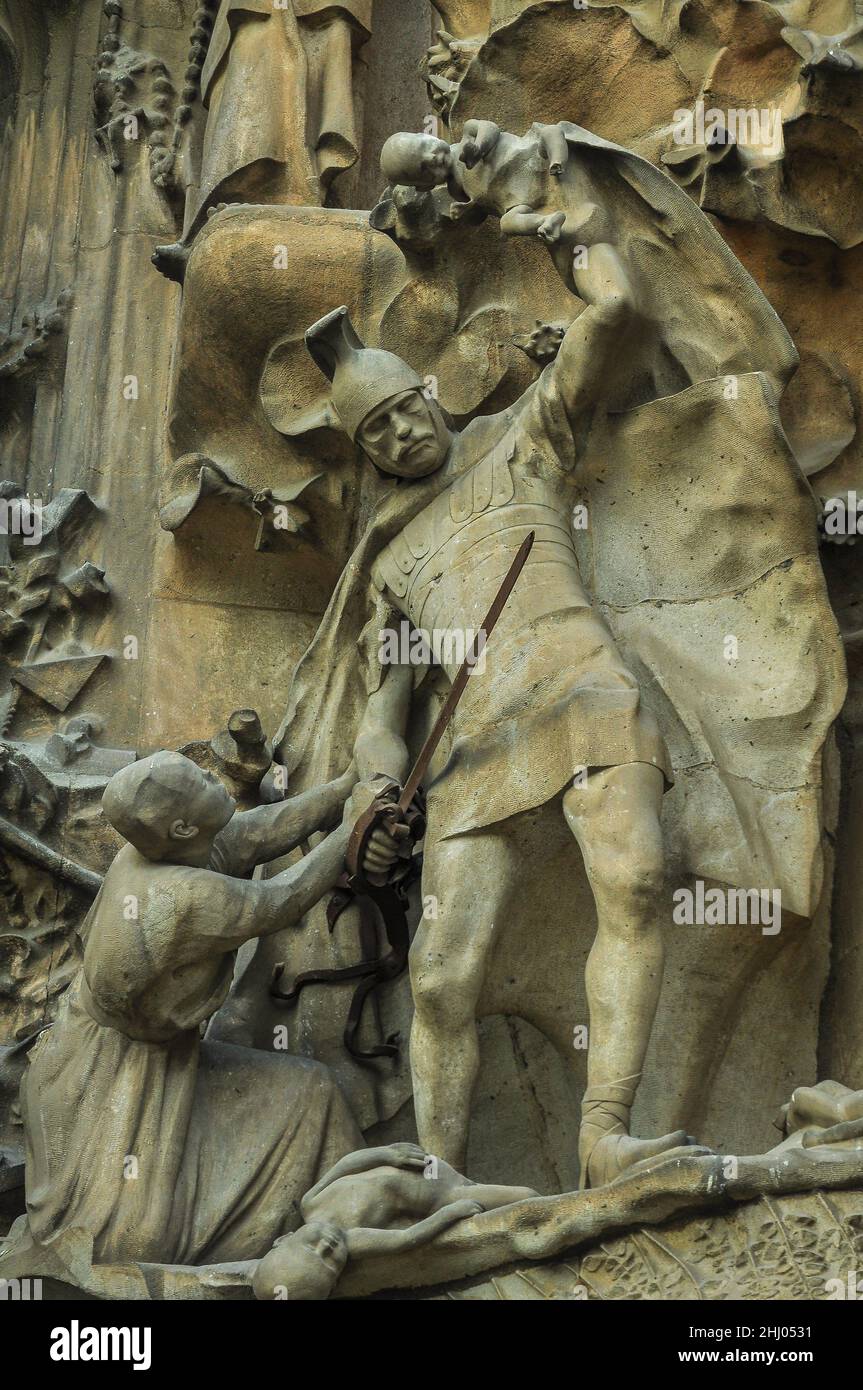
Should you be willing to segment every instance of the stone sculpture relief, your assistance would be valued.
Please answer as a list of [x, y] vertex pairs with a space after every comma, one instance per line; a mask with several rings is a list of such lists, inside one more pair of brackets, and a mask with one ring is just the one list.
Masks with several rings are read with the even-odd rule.
[[2, 647], [7, 688], [2, 697], [0, 720], [4, 733], [10, 730], [22, 690], [28, 691], [59, 712], [65, 711], [109, 654], [92, 650], [86, 632], [109, 592], [103, 569], [88, 560], [71, 570], [64, 567], [64, 548], [94, 515], [92, 499], [82, 490], [62, 490], [47, 507], [26, 498], [16, 484], [4, 483], [0, 487], [7, 516], [8, 556], [2, 571]]
[[112, 170], [119, 173], [123, 168], [123, 152], [133, 132], [137, 136], [142, 125], [149, 133], [150, 167], [153, 182], [165, 187], [174, 155], [173, 143], [169, 149], [167, 133], [171, 125], [171, 111], [178, 105], [175, 90], [165, 63], [151, 54], [130, 48], [122, 39], [123, 7], [119, 0], [106, 0], [105, 11], [109, 23], [94, 89], [94, 99], [98, 121], [97, 134], [109, 159]]
[[[838, 1297], [859, 1264], [863, 1224], [863, 957], [859, 879], [861, 600], [859, 535], [861, 23], [851, 1], [684, 0], [674, 3], [314, 0], [71, 0], [42, 14], [9, 0], [0, 7], [0, 174], [11, 189], [0, 232], [13, 272], [2, 292], [0, 552], [0, 1288], [38, 1279], [51, 1299], [324, 1301], [330, 1299], [798, 1300]], [[72, 138], [60, 153], [50, 135], [61, 117]], [[402, 85], [380, 81], [399, 53]]]
[[265, 0], [223, 0], [216, 18], [201, 75], [201, 95], [208, 112], [200, 184], [201, 206], [239, 196], [242, 201], [317, 204], [338, 172], [349, 167], [358, 157], [358, 139], [354, 106], [353, 60], [355, 51], [369, 38], [372, 25], [372, 0], [352, 0], [335, 6], [319, 0], [295, 0], [275, 11]]
[[[190, 244], [209, 212], [233, 202], [314, 205], [324, 203], [335, 178], [358, 161], [359, 152], [358, 93], [355, 82], [357, 53], [371, 36], [373, 0], [351, 0], [334, 6], [327, 0], [294, 0], [275, 6], [268, 0], [211, 0], [197, 12], [183, 105], [178, 109], [172, 168], [183, 128], [197, 100], [206, 112], [196, 173], [188, 178], [183, 240], [157, 250], [155, 263], [168, 274], [180, 275]], [[194, 150], [187, 136], [184, 145], [190, 166]], [[164, 159], [157, 170], [163, 178], [169, 170]]]
[[[214, 774], [202, 771], [181, 754], [163, 753], [134, 763], [112, 777], [103, 797], [104, 813], [127, 843], [115, 860], [81, 931], [84, 947], [83, 967], [66, 992], [60, 1015], [32, 1046], [22, 1094], [29, 1188], [28, 1231], [44, 1245], [71, 1227], [95, 1234], [94, 1257], [105, 1264], [145, 1251], [152, 1259], [194, 1264], [209, 1254], [230, 1259], [254, 1256], [254, 1241], [281, 1234], [288, 1210], [335, 1159], [356, 1145], [360, 1136], [339, 1094], [321, 1068], [307, 1059], [278, 1058], [201, 1042], [199, 1027], [217, 1010], [230, 984], [235, 951], [245, 940], [297, 918], [335, 880], [341, 868], [348, 832], [361, 807], [354, 796], [343, 828], [293, 869], [263, 884], [243, 881], [260, 859], [270, 860], [338, 820], [354, 780], [347, 778], [310, 797], [234, 816], [234, 803]], [[250, 1155], [247, 1128], [238, 1122], [235, 1098], [242, 1094], [257, 1135], [257, 1155]], [[268, 1104], [276, 1070], [287, 1112], [275, 1114]], [[214, 1155], [220, 1156], [209, 1191], [202, 1187], [201, 1173], [214, 1167]], [[229, 1144], [238, 1144], [237, 1163], [224, 1163]], [[130, 1183], [127, 1160], [134, 1150], [137, 1174]], [[236, 1183], [226, 1192], [222, 1174], [233, 1170]], [[111, 1114], [110, 1132], [95, 1120]], [[134, 938], [125, 929], [129, 921], [139, 924]]]
[[[629, 335], [638, 336], [638, 310], [651, 314], [643, 284], [606, 241], [587, 252], [588, 269], [572, 276], [585, 307], [533, 392], [501, 421], [484, 421], [485, 440], [453, 436], [437, 403], [424, 399], [421, 380], [402, 360], [364, 349], [342, 310], [309, 329], [307, 343], [333, 383], [332, 399], [340, 421], [377, 469], [403, 480], [360, 542], [315, 645], [298, 670], [289, 718], [278, 746], [290, 773], [319, 745], [321, 727], [357, 731], [354, 751], [360, 770], [404, 778], [406, 713], [416, 673], [408, 662], [380, 669], [380, 651], [366, 652], [368, 705], [348, 704], [339, 681], [334, 710], [327, 695], [332, 672], [345, 667], [346, 618], [359, 610], [355, 635], [375, 641], [405, 620], [445, 651], [480, 622], [505, 555], [531, 529], [537, 534], [528, 580], [507, 610], [508, 630], [489, 647], [490, 672], [470, 687], [452, 727], [452, 753], [430, 787], [422, 892], [438, 904], [438, 917], [419, 926], [411, 957], [414, 1016], [410, 1056], [419, 1135], [429, 1150], [459, 1164], [465, 1160], [470, 1099], [479, 1063], [473, 1016], [491, 950], [491, 933], [508, 915], [508, 884], [518, 872], [517, 852], [505, 833], [511, 819], [543, 807], [563, 815], [580, 848], [597, 910], [597, 937], [587, 966], [591, 1037], [580, 1152], [583, 1185], [606, 1181], [657, 1149], [626, 1137], [658, 997], [662, 946], [654, 913], [664, 874], [660, 806], [673, 777], [668, 747], [609, 629], [594, 611], [582, 580], [569, 524], [573, 500], [565, 475], [584, 462], [594, 428], [632, 482], [620, 445], [610, 447], [606, 413], [619, 388], [612, 367]], [[836, 638], [820, 718], [806, 722], [819, 730], [791, 791], [800, 828], [800, 790], [816, 768], [844, 686]], [[801, 573], [816, 562], [812, 514], [789, 458], [771, 483], [799, 520]], [[399, 158], [440, 159], [429, 180], [450, 175], [450, 152], [416, 137], [394, 137]], [[804, 884], [793, 869], [782, 890], [793, 910], [809, 916], [820, 894], [821, 874]], [[549, 214], [528, 210], [516, 192], [503, 191], [500, 198], [542, 238]], [[811, 597], [814, 626], [830, 622], [825, 594], [818, 578]], [[769, 383], [767, 399], [738, 401], [741, 417], [769, 407]], [[758, 890], [757, 874], [740, 866], [734, 883]], [[692, 869], [703, 869], [711, 851], [694, 843]], [[519, 172], [539, 155], [522, 147], [513, 157]], [[377, 846], [384, 867], [395, 859], [380, 831]], [[543, 149], [546, 161], [567, 156], [562, 142]], [[571, 654], [565, 669], [556, 669], [555, 654], [561, 645]], [[817, 802], [807, 837], [817, 844]], [[696, 353], [714, 345], [696, 330]], [[667, 1149], [686, 1140], [682, 1132], [661, 1141]], [[778, 595], [772, 629], [784, 627]], [[729, 746], [734, 722], [716, 741]], [[796, 679], [802, 649], [789, 662]], [[759, 757], [748, 737], [745, 758]], [[779, 689], [774, 670], [768, 704]], [[714, 593], [721, 571], [713, 556]], [[383, 150], [387, 174], [394, 147]], [[437, 658], [454, 677], [454, 661]], [[655, 672], [669, 694], [669, 675]], [[752, 793], [738, 791], [739, 809]], [[774, 874], [779, 863], [765, 846]]]

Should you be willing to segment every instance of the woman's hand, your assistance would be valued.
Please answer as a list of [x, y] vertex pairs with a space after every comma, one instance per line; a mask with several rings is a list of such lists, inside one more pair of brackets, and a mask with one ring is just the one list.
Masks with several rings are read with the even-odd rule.
[[411, 1143], [401, 1142], [386, 1146], [381, 1151], [381, 1162], [398, 1168], [417, 1171], [424, 1171], [429, 1161], [429, 1156], [421, 1146]]

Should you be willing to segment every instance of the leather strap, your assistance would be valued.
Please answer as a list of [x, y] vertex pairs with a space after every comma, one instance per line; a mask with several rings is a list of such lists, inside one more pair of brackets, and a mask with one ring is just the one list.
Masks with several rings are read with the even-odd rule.
[[[280, 964], [274, 970], [269, 995], [281, 1003], [294, 1003], [304, 988], [313, 984], [338, 984], [357, 979], [342, 1037], [348, 1053], [359, 1061], [398, 1055], [398, 1033], [365, 1050], [360, 1047], [357, 1038], [367, 997], [379, 986], [400, 976], [406, 968], [410, 943], [407, 887], [419, 874], [419, 857], [410, 852], [425, 832], [424, 804], [420, 793], [406, 815], [401, 818], [394, 798], [388, 799], [389, 787], [355, 823], [346, 854], [346, 868], [327, 907], [328, 928], [332, 933], [346, 908], [356, 901], [360, 912], [360, 937], [363, 959], [354, 966], [306, 971], [297, 976], [291, 988], [285, 991], [278, 988], [285, 967]], [[401, 839], [402, 856], [386, 882], [376, 883], [365, 878], [360, 867], [371, 835], [381, 826], [393, 827], [404, 824], [407, 832]], [[389, 951], [378, 957], [374, 909], [381, 915]]]

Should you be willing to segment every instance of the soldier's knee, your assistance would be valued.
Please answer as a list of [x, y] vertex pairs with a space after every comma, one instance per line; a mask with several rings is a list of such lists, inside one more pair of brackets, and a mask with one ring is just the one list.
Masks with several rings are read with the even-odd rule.
[[441, 954], [427, 954], [411, 960], [411, 981], [415, 1011], [422, 1022], [430, 1026], [457, 1028], [474, 1019], [475, 1003], [482, 981], [483, 961], [472, 956], [446, 957]]
[[595, 856], [592, 867], [591, 881], [595, 892], [600, 895], [621, 914], [640, 916], [655, 907], [664, 883], [664, 861], [661, 845], [631, 845], [608, 853]]

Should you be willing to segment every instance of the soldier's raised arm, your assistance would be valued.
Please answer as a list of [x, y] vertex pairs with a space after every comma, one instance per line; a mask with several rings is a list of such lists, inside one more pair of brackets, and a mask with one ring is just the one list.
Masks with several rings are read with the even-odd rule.
[[612, 246], [601, 243], [589, 249], [588, 265], [574, 274], [579, 292], [588, 305], [566, 331], [554, 362], [543, 370], [520, 420], [521, 429], [538, 444], [552, 472], [568, 472], [575, 464], [593, 414], [607, 396], [615, 380], [618, 364], [626, 358], [622, 351], [623, 341], [636, 325], [635, 297], [620, 258]]
[[551, 369], [564, 406], [572, 424], [576, 428], [585, 411], [592, 408], [607, 388], [615, 361], [619, 360], [622, 338], [633, 322], [636, 310], [634, 291], [616, 249], [608, 244], [600, 244], [588, 248], [586, 265], [574, 271], [575, 288], [588, 306], [566, 332], [557, 358]]

